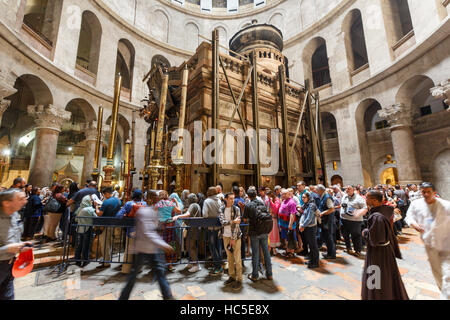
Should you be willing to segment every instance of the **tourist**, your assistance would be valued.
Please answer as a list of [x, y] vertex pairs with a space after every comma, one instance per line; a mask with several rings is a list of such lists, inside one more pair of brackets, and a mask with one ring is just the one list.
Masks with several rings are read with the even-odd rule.
[[252, 251], [252, 273], [248, 276], [250, 280], [254, 282], [259, 280], [258, 273], [260, 269], [260, 249], [262, 249], [266, 272], [266, 278], [269, 280], [273, 280], [271, 258], [268, 246], [268, 234], [259, 234], [257, 230], [257, 222], [256, 217], [262, 212], [267, 209], [264, 203], [256, 199], [257, 195], [256, 189], [252, 188], [247, 191], [250, 202], [245, 205], [243, 217], [249, 222], [249, 233]]
[[281, 204], [280, 199], [276, 196], [275, 192], [271, 191], [268, 195], [269, 199], [269, 211], [272, 216], [273, 222], [273, 228], [269, 235], [270, 246], [272, 254], [275, 254], [276, 250], [281, 244], [280, 240], [280, 236], [278, 224], [278, 217], [279, 211]]
[[295, 231], [296, 225], [296, 221], [297, 207], [296, 203], [292, 197], [290, 192], [286, 189], [282, 189], [281, 192], [282, 198], [282, 202], [279, 211], [278, 218], [281, 239], [286, 247], [286, 251], [285, 256], [289, 258], [294, 258], [294, 251], [298, 248], [297, 241], [297, 235]]
[[[221, 243], [219, 240], [219, 230], [222, 228], [219, 226], [208, 227], [208, 244], [213, 261], [213, 269], [210, 273], [215, 276], [219, 276], [223, 274], [223, 270], [221, 262]], [[207, 192], [207, 198], [204, 202], [202, 212], [204, 218], [213, 218], [218, 219], [221, 210], [222, 204], [219, 198], [218, 193], [218, 189], [215, 187], [210, 187]]]
[[397, 240], [393, 233], [390, 222], [390, 218], [393, 211], [392, 207], [382, 205], [383, 196], [381, 192], [373, 190], [367, 194], [367, 206], [370, 208], [368, 222], [368, 228], [362, 231], [367, 243], [367, 252], [363, 269], [362, 286], [362, 300], [409, 300], [397, 263], [396, 258], [402, 258]]
[[0, 300], [14, 300], [14, 278], [12, 274], [12, 268], [15, 261], [15, 256], [22, 251], [27, 250], [27, 246], [31, 246], [31, 242], [21, 242], [22, 225], [19, 223], [20, 218], [18, 212], [27, 202], [25, 193], [20, 189], [10, 189], [0, 192]]
[[266, 188], [264, 187], [260, 187], [259, 190], [259, 196], [256, 198], [265, 204], [266, 206], [268, 210], [269, 208], [269, 198], [266, 194]]
[[57, 238], [56, 234], [56, 230], [60, 222], [62, 215], [67, 207], [67, 198], [63, 195], [64, 189], [63, 185], [58, 184], [53, 187], [52, 195], [47, 204], [44, 206], [43, 211], [47, 213], [44, 217], [44, 238], [48, 241], [55, 241]]
[[75, 213], [74, 212], [75, 219], [78, 225], [76, 229], [77, 235], [77, 245], [75, 251], [75, 255], [76, 265], [83, 267], [83, 268], [89, 264], [89, 257], [92, 239], [93, 237], [93, 224], [92, 217], [97, 217], [97, 214], [99, 211], [97, 207], [93, 207], [94, 203], [92, 199], [91, 195], [86, 195], [83, 199], [79, 207]]
[[[362, 247], [361, 229], [363, 221], [363, 217], [367, 212], [367, 206], [365, 200], [355, 192], [353, 186], [349, 185], [346, 189], [346, 193], [342, 200], [341, 207], [341, 212], [342, 234], [345, 240], [346, 252], [350, 254], [354, 254], [359, 257], [361, 255]], [[352, 250], [352, 242], [355, 251]]]
[[[141, 208], [136, 214], [136, 239], [134, 247], [135, 257], [131, 273], [128, 278], [127, 283], [118, 300], [128, 300], [135, 284], [137, 276], [144, 264], [148, 263], [152, 269], [158, 283], [164, 300], [172, 300], [174, 299], [165, 275], [165, 265], [164, 256], [161, 252], [162, 249], [168, 255], [172, 255], [174, 252], [173, 248], [162, 239], [156, 231], [158, 227], [161, 218], [158, 213], [159, 209], [156, 205], [158, 198], [157, 194], [153, 191], [147, 191], [147, 202], [149, 206]], [[164, 196], [160, 197], [160, 201], [167, 201], [167, 191]], [[163, 206], [164, 202], [159, 205]]]
[[242, 273], [241, 250], [241, 233], [240, 228], [241, 218], [240, 208], [234, 205], [235, 196], [232, 192], [225, 195], [225, 201], [226, 205], [222, 207], [219, 216], [220, 223], [223, 227], [223, 231], [222, 231], [225, 250], [227, 255], [229, 279], [225, 283], [225, 285], [232, 285], [232, 290], [237, 291], [242, 288], [242, 279], [243, 281]]
[[41, 191], [41, 189], [37, 187], [34, 187], [31, 192], [31, 194], [25, 207], [24, 222], [24, 227], [23, 240], [25, 241], [33, 239], [36, 232], [36, 228], [40, 219], [42, 215], [43, 204], [39, 196]]
[[11, 185], [10, 189], [19, 189], [25, 192], [26, 181], [25, 179], [21, 177], [14, 178], [12, 186]]
[[[115, 218], [122, 218], [126, 217], [131, 218], [135, 218], [136, 212], [142, 207], [148, 206], [146, 202], [142, 200], [143, 195], [141, 190], [138, 189], [133, 191], [132, 196], [132, 200], [127, 202], [120, 210], [117, 214]], [[134, 236], [135, 232], [135, 228], [126, 228], [126, 246], [125, 244], [126, 252], [126, 257], [121, 272], [124, 274], [129, 274], [131, 270], [131, 264], [133, 260], [133, 256], [131, 248], [133, 247], [135, 238]]]
[[282, 187], [278, 185], [274, 187], [274, 191], [277, 198], [280, 199], [281, 199], [281, 191]]
[[450, 249], [449, 245], [450, 241], [450, 202], [436, 197], [434, 185], [428, 182], [424, 182], [421, 186], [422, 197], [412, 201], [407, 213], [406, 222], [408, 224], [420, 233], [425, 246], [426, 252], [431, 266], [432, 272], [438, 287], [441, 292], [441, 299], [446, 300], [450, 300]]
[[317, 221], [316, 212], [318, 209], [316, 205], [309, 192], [307, 192], [302, 194], [302, 200], [304, 204], [302, 207], [303, 213], [299, 223], [300, 227], [299, 229], [302, 234], [304, 234], [305, 241], [310, 251], [309, 256], [309, 261], [305, 263], [311, 269], [319, 267], [319, 251], [317, 242], [316, 238], [317, 230]]
[[325, 242], [327, 249], [327, 254], [322, 255], [324, 259], [336, 259], [336, 250], [335, 243], [333, 238], [334, 232], [333, 230], [334, 226], [334, 213], [335, 209], [334, 202], [332, 198], [326, 190], [325, 186], [321, 185], [317, 185], [317, 190], [320, 197], [320, 204], [318, 208], [320, 212], [321, 224], [320, 226], [321, 230], [321, 239], [319, 242], [319, 247], [323, 246], [322, 245], [322, 241]]
[[[250, 245], [247, 245], [248, 226], [245, 226], [246, 223], [244, 219], [241, 219], [241, 223], [240, 227], [242, 235], [241, 238], [241, 254], [242, 268], [246, 268], [245, 267], [244, 259], [246, 258], [246, 248], [250, 248]], [[244, 196], [245, 192], [243, 187], [234, 186], [232, 189], [235, 196], [234, 205], [240, 208], [241, 212], [241, 217], [243, 213], [243, 208], [245, 205], [245, 201]]]
[[187, 202], [187, 198], [190, 194], [190, 191], [186, 189], [182, 191], [181, 196], [181, 202], [182, 200], [183, 208], [184, 208], [182, 213], [185, 213], [187, 211], [188, 207]]
[[407, 225], [404, 220], [406, 216], [408, 202], [408, 198], [404, 190], [398, 184], [396, 185], [395, 186], [395, 191], [393, 191], [393, 196], [396, 196], [398, 200], [397, 201], [397, 205], [400, 210], [402, 214], [402, 219], [401, 221], [402, 227], [407, 227]]
[[[201, 243], [196, 241], [200, 240], [199, 236], [200, 230], [196, 227], [191, 227], [187, 229], [187, 243], [189, 255], [190, 263], [186, 266], [185, 270], [188, 270], [188, 272], [193, 273], [200, 271], [201, 269], [200, 265], [198, 261], [198, 249]], [[187, 209], [185, 213], [181, 215], [173, 216], [174, 221], [179, 219], [192, 218], [202, 218], [202, 213], [200, 205], [198, 203], [198, 198], [193, 192], [186, 197], [185, 206]]]
[[[102, 228], [104, 229], [99, 238], [100, 245], [102, 252], [103, 257], [103, 261], [99, 267], [110, 267], [110, 263], [112, 256], [112, 245], [117, 232], [118, 228], [109, 227], [106, 225]], [[98, 216], [105, 218], [115, 218], [120, 209], [121, 203], [119, 199], [112, 196], [113, 192], [112, 187], [105, 187], [102, 191], [103, 196], [105, 199], [102, 204], [101, 208], [98, 211]]]
[[414, 201], [423, 197], [422, 193], [421, 192], [418, 188], [416, 184], [411, 184], [409, 190], [408, 195], [410, 204]]
[[[156, 205], [158, 212], [159, 221], [160, 223], [158, 229], [161, 234], [164, 241], [175, 248], [176, 245], [174, 228], [175, 224], [173, 218], [176, 214], [180, 214], [181, 210], [180, 205], [175, 198], [169, 199], [168, 192], [163, 190], [159, 192], [159, 200]], [[173, 254], [171, 250], [170, 255], [166, 255], [166, 260], [168, 264], [168, 269], [171, 270], [173, 269], [173, 263], [176, 262], [176, 254]]]
[[86, 195], [90, 195], [95, 194], [99, 200], [101, 196], [97, 188], [97, 183], [94, 181], [90, 181], [87, 188], [82, 189], [77, 192], [68, 200], [67, 205], [68, 206], [72, 206], [70, 205], [75, 204], [74, 211], [75, 212], [78, 208], [82, 200]]
[[217, 196], [220, 200], [222, 203], [223, 205], [224, 201], [223, 186], [220, 184], [216, 186], [217, 190]]

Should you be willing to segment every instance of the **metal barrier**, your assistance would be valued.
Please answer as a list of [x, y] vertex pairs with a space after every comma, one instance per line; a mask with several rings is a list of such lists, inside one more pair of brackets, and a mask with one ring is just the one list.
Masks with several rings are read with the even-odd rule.
[[[73, 223], [65, 229], [75, 231], [74, 251], [75, 255], [71, 257], [69, 253], [71, 244], [70, 238], [66, 233], [64, 237], [64, 244], [62, 264], [59, 269], [64, 269], [70, 264], [78, 262], [93, 262], [109, 264], [133, 264], [133, 251], [135, 231], [135, 219], [129, 218], [83, 217], [84, 222], [91, 220], [91, 223], [80, 224]], [[164, 240], [174, 247], [176, 253], [171, 256], [166, 255], [166, 263], [172, 265], [207, 263], [213, 263], [212, 257], [208, 259], [210, 255], [208, 228], [220, 226], [217, 218], [187, 218], [179, 219], [176, 223], [160, 224], [158, 232]], [[218, 239], [220, 246], [219, 252], [222, 262], [227, 261], [222, 239]], [[243, 235], [240, 241], [246, 241], [245, 237], [247, 224], [240, 224]], [[251, 260], [245, 257], [245, 249], [243, 254], [244, 260]]]

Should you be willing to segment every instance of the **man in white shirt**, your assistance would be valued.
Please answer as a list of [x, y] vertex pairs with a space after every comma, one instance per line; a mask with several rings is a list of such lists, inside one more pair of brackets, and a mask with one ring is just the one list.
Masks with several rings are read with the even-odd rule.
[[356, 256], [360, 256], [362, 249], [362, 230], [363, 217], [368, 211], [365, 199], [355, 192], [355, 188], [349, 185], [346, 189], [346, 193], [342, 199], [340, 217], [341, 215], [342, 230], [342, 234], [344, 238], [346, 246], [346, 252], [353, 255], [352, 246], [350, 240], [350, 235], [352, 241]]
[[421, 191], [418, 190], [417, 185], [413, 184], [412, 184], [409, 189], [408, 195], [410, 203], [411, 202], [413, 202], [415, 200], [422, 198], [422, 194]]
[[446, 300], [450, 299], [450, 202], [442, 199], [436, 198], [434, 185], [425, 181], [421, 186], [421, 192], [423, 197], [412, 202], [408, 210], [406, 218], [406, 222], [420, 233], [425, 246], [434, 277], [441, 292], [441, 299]]

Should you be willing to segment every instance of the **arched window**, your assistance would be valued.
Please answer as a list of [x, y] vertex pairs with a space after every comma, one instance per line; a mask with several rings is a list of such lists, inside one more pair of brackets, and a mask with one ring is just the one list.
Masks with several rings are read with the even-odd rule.
[[314, 88], [317, 88], [325, 85], [331, 83], [330, 71], [329, 68], [327, 50], [325, 40], [315, 51], [312, 56], [311, 63]]
[[56, 0], [27, 0], [26, 3], [23, 21], [24, 25], [30, 29], [51, 46], [53, 46], [55, 41], [56, 41], [58, 29], [60, 21], [62, 5], [62, 1]]
[[95, 75], [97, 74], [99, 61], [101, 39], [102, 33], [102, 28], [100, 23], [97, 17], [93, 13], [88, 11], [83, 12], [78, 46], [77, 53], [77, 57], [76, 64], [83, 69], [86, 70]]
[[357, 8], [348, 13], [347, 17], [344, 19], [344, 23], [343, 30], [345, 34], [345, 41], [350, 73], [368, 64], [368, 57], [361, 13]]
[[119, 73], [122, 75], [122, 93], [126, 98], [131, 99], [131, 94], [133, 77], [135, 54], [135, 50], [133, 46], [129, 41], [125, 39], [121, 39], [118, 44], [117, 58], [116, 63], [116, 74]]
[[[386, 0], [382, 2], [382, 6], [387, 34], [388, 39], [389, 43], [392, 48], [394, 52], [405, 43], [408, 38], [414, 36], [413, 26], [408, 3], [408, 0]], [[402, 52], [405, 50], [401, 50]]]
[[196, 51], [196, 50], [199, 45], [199, 28], [193, 23], [187, 23], [185, 27], [185, 49], [191, 51]]

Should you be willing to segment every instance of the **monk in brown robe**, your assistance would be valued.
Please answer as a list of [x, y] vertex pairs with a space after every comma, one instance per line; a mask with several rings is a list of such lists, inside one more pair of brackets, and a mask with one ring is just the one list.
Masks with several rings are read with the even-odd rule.
[[363, 231], [363, 236], [366, 240], [367, 244], [367, 252], [364, 267], [362, 281], [362, 300], [409, 300], [408, 296], [397, 265], [396, 258], [402, 259], [397, 239], [394, 234], [390, 224], [390, 218], [394, 214], [392, 207], [382, 205], [383, 195], [378, 191], [370, 191], [367, 196], [367, 204], [370, 208], [368, 222], [368, 228]]

